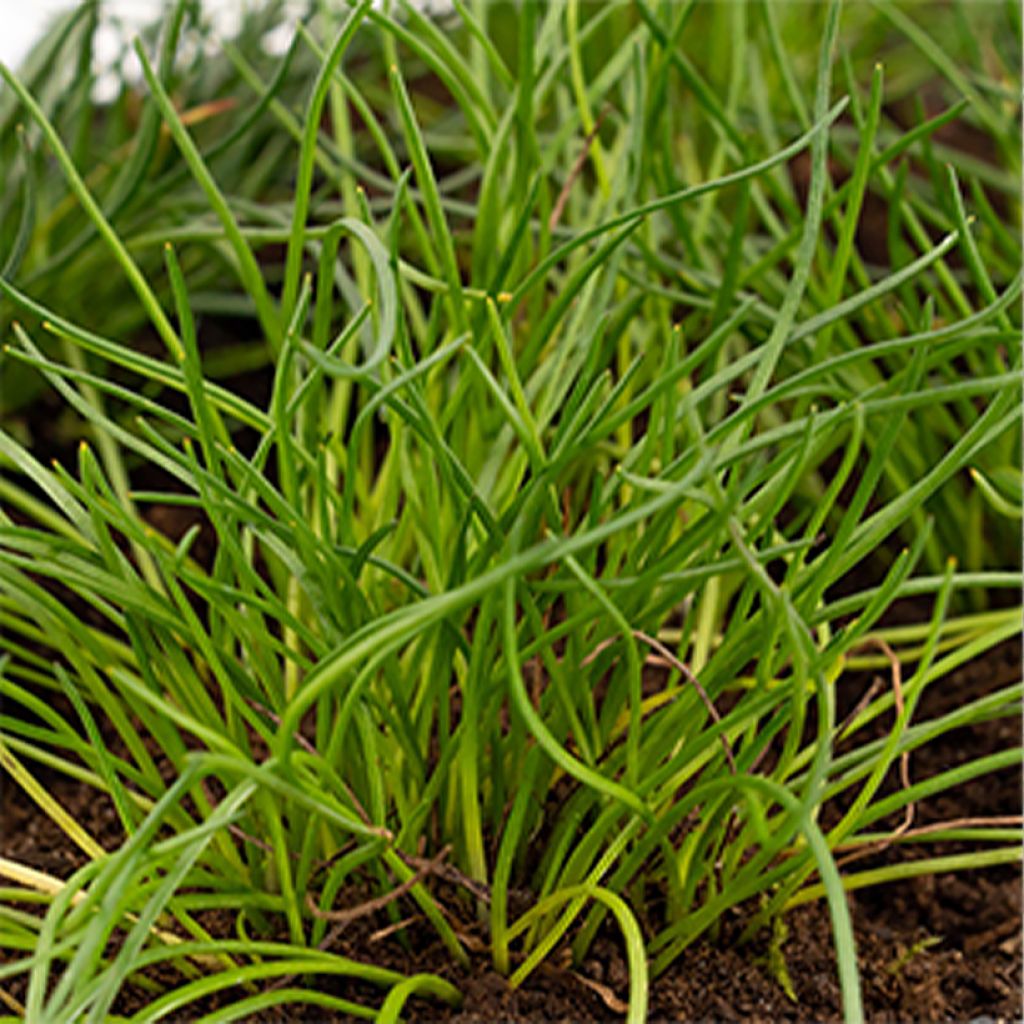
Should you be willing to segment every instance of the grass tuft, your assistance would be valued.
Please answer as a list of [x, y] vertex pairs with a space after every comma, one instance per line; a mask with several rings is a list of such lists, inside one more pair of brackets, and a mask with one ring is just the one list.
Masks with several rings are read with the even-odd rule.
[[[845, 1020], [864, 1018], [847, 891], [934, 872], [1020, 862], [1020, 819], [916, 825], [918, 803], [1021, 761], [1018, 747], [915, 781], [913, 751], [961, 726], [1019, 714], [1019, 682], [933, 718], [925, 714], [927, 690], [1018, 632], [1020, 468], [1019, 66], [1003, 8], [898, 8], [891, 5], [494, 5], [458, 0], [445, 26], [400, 3], [310, 15], [280, 59], [260, 46], [281, 15], [276, 4], [253, 10], [214, 55], [189, 59], [200, 6], [181, 0], [134, 44], [145, 75], [106, 106], [89, 100], [87, 71], [98, 20], [69, 15], [0, 92], [3, 422], [0, 432], [0, 762], [75, 850], [69, 878], [1, 860], [0, 977], [19, 980], [25, 1020], [111, 1020], [131, 992], [138, 1022], [176, 1012], [223, 1021], [293, 1003], [391, 1022], [412, 998], [459, 1005], [459, 987], [435, 974], [402, 974], [337, 952], [338, 898], [370, 892], [356, 912], [397, 926], [411, 907], [463, 968], [478, 943], [515, 988], [565, 943], [579, 963], [604, 927], [622, 944], [629, 965], [628, 1022], [645, 1020], [650, 985], [737, 907], [753, 936], [783, 934], [786, 910], [822, 898], [830, 910]], [[60, 778], [108, 800], [122, 838], [111, 847], [62, 805]], [[916, 841], [972, 843], [971, 851], [847, 867], [865, 855]], [[45, 66], [75, 60], [80, 80], [64, 93], [47, 88]], [[946, 29], [958, 16], [976, 21], [983, 48]], [[895, 601], [913, 602], [914, 623], [891, 618]]]

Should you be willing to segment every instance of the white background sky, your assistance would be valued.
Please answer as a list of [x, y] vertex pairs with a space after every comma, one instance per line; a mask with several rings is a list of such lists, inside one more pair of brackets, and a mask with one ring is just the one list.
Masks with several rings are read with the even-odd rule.
[[[107, 14], [123, 22], [129, 38], [133, 31], [150, 22], [166, 6], [166, 0], [0, 0], [0, 61], [15, 69], [56, 13], [70, 9], [81, 3], [100, 2]], [[243, 10], [254, 5], [259, 0], [203, 0], [203, 9], [212, 15], [214, 23], [225, 27], [238, 23], [238, 17]], [[444, 0], [421, 0], [422, 7], [428, 10], [445, 9]], [[305, 5], [300, 0], [285, 5], [290, 10], [301, 10]], [[104, 54], [99, 53], [99, 60], [103, 62]]]
[[[13, 68], [17, 67], [32, 45], [39, 37], [54, 14], [76, 6], [75, 0], [0, 0], [0, 61]], [[161, 9], [161, 0], [107, 0], [104, 6], [129, 21], [142, 25]]]
[[[94, 92], [95, 99], [110, 99], [117, 89], [117, 78], [103, 72], [111, 68], [137, 31], [149, 24], [167, 8], [168, 0], [0, 0], [0, 61], [16, 71], [32, 47], [42, 36], [58, 14], [84, 4], [99, 3], [106, 17], [94, 40], [94, 71], [99, 76]], [[259, 4], [260, 0], [203, 0], [202, 9], [220, 33], [229, 36], [237, 29], [244, 11]], [[135, 74], [141, 78], [135, 57], [129, 50], [124, 56], [120, 71], [130, 78]], [[275, 31], [276, 39], [266, 38], [265, 43], [273, 53], [276, 45], [286, 47], [292, 35], [285, 23], [283, 33]], [[304, 0], [286, 0], [285, 10], [297, 16], [305, 7]]]

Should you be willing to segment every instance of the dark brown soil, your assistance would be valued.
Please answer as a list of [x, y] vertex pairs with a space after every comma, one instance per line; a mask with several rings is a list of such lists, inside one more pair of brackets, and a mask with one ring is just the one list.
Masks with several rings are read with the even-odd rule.
[[[1017, 1021], [1021, 1019], [1021, 879], [1016, 868], [997, 868], [965, 873], [926, 877], [857, 892], [849, 897], [856, 932], [867, 1016], [871, 1021]], [[612, 931], [598, 939], [585, 962], [574, 968], [563, 949], [514, 992], [491, 967], [478, 926], [457, 891], [440, 884], [439, 901], [448, 906], [476, 951], [469, 972], [456, 967], [425, 923], [413, 916], [404, 928], [381, 935], [390, 922], [383, 911], [346, 927], [332, 947], [336, 952], [408, 973], [427, 971], [449, 978], [465, 995], [458, 1011], [426, 1000], [412, 1000], [405, 1009], [406, 1020], [474, 1024], [489, 1022], [592, 1022], [621, 1020], [628, 997], [628, 970]], [[732, 942], [743, 926], [743, 907], [725, 917], [718, 941], [701, 941], [651, 985], [651, 1021], [826, 1021], [841, 1019], [829, 916], [823, 904], [800, 906], [787, 918], [788, 936], [781, 947], [797, 999], [792, 1001], [767, 966], [766, 941], [738, 949]], [[0, 800], [3, 827], [0, 854], [65, 878], [84, 858], [10, 780], [4, 780]], [[1000, 772], [918, 806], [916, 824], [959, 817], [1020, 814], [1021, 780], [1018, 772]], [[1020, 677], [1020, 647], [1007, 643], [931, 689], [920, 712], [927, 718]], [[960, 730], [916, 753], [911, 774], [918, 780], [967, 759], [1020, 742], [1020, 721], [1002, 719]], [[55, 775], [43, 779], [52, 794], [107, 848], [116, 846], [122, 835], [112, 807], [90, 789]], [[951, 846], [922, 843], [889, 849], [856, 864], [858, 870], [879, 863], [951, 852]], [[345, 1018], [307, 1007], [291, 1006], [277, 1016], [263, 1014], [257, 1021], [338, 1021]], [[324, 981], [338, 995], [379, 1004], [380, 992]], [[127, 988], [118, 1003], [119, 1012], [130, 1012], [145, 1004], [141, 993]], [[216, 933], [231, 934], [234, 922], [211, 917], [203, 923]], [[186, 1021], [219, 1005], [213, 998], [184, 1015], [164, 1019]], [[16, 998], [22, 994], [23, 978], [7, 985]], [[226, 1002], [239, 996], [229, 992], [218, 997]], [[350, 903], [366, 897], [353, 892]]]

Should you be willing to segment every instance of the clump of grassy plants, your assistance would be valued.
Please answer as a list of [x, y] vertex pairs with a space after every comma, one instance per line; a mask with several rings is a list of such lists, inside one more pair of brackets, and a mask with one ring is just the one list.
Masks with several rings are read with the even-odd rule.
[[[126, 984], [145, 985], [148, 1021], [224, 990], [242, 993], [215, 1021], [294, 1001], [390, 1021], [414, 995], [458, 1002], [459, 990], [437, 976], [404, 976], [333, 953], [327, 911], [356, 879], [416, 904], [457, 962], [470, 959], [452, 915], [480, 916], [493, 965], [520, 985], [561, 941], [580, 959], [606, 923], [620, 931], [630, 968], [629, 1021], [643, 1020], [649, 984], [735, 905], [752, 907], [747, 936], [809, 899], [829, 901], [846, 1018], [860, 1019], [857, 961], [844, 891], [920, 873], [1018, 861], [1020, 825], [971, 821], [927, 836], [976, 842], [978, 851], [858, 871], [855, 855], [922, 836], [890, 821], [927, 797], [1021, 761], [1010, 748], [883, 793], [883, 782], [929, 740], [961, 725], [1019, 712], [1019, 684], [932, 719], [916, 713], [927, 689], [1018, 630], [1020, 610], [995, 597], [1018, 589], [1012, 473], [1020, 460], [1019, 265], [1016, 114], [1009, 100], [1017, 56], [958, 36], [965, 53], [947, 52], [910, 9], [676, 4], [497, 6], [466, 0], [444, 30], [413, 8], [361, 5], [305, 20], [279, 66], [258, 51], [273, 12], [226, 47], [213, 75], [174, 62], [191, 5], [176, 4], [156, 38], [135, 44], [146, 79], [137, 134], [78, 94], [39, 95], [4, 68], [4, 152], [18, 122], [24, 159], [5, 187], [17, 230], [3, 229], [4, 373], [41, 382], [69, 408], [82, 439], [77, 455], [46, 465], [12, 429], [1, 432], [0, 607], [4, 650], [0, 750], [5, 768], [85, 857], [67, 880], [5, 861], [0, 944], [13, 955], [0, 976], [27, 974], [27, 1020], [106, 1020]], [[60, 772], [110, 798], [126, 838], [107, 852], [48, 793], [39, 773]], [[92, 174], [80, 158], [97, 117], [128, 158]], [[446, 850], [467, 895], [458, 909], [439, 904], [427, 865]], [[964, 121], [989, 140], [988, 158], [939, 144], [943, 125]], [[870, 204], [883, 205], [888, 235], [870, 257], [860, 236]], [[203, 328], [231, 315], [246, 343], [211, 351]], [[928, 613], [910, 628], [883, 624], [895, 599], [914, 596]], [[191, 526], [173, 541], [150, 525], [150, 509], [176, 507]], [[226, 88], [240, 91], [220, 140], [203, 119]], [[379, 986], [376, 1004], [334, 994], [331, 974]], [[942, 94], [942, 110], [895, 114], [924, 82]], [[234, 373], [265, 366], [266, 401], [233, 388]], [[238, 937], [209, 934], [206, 910], [231, 911]], [[890, 681], [858, 704], [849, 691], [879, 667]], [[87, 15], [78, 15], [68, 38], [88, 54]], [[532, 892], [532, 907], [513, 915], [509, 891]], [[150, 973], [174, 964], [181, 982], [163, 987]], [[996, 9], [954, 9], [988, 26]], [[26, 413], [15, 392], [8, 422]]]

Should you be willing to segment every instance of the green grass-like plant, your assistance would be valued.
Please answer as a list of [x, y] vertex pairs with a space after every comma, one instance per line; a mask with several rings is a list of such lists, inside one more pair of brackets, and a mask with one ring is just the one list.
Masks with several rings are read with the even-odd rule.
[[[202, 1020], [222, 1022], [291, 1002], [390, 1022], [414, 996], [458, 1004], [460, 991], [442, 977], [401, 974], [336, 954], [328, 913], [346, 887], [367, 879], [397, 922], [399, 899], [413, 901], [457, 963], [471, 962], [455, 917], [479, 921], [494, 966], [518, 986], [564, 941], [581, 960], [602, 927], [618, 931], [630, 966], [629, 1024], [645, 1019], [649, 985], [736, 906], [747, 912], [747, 939], [808, 899], [828, 900], [846, 1020], [863, 1017], [846, 891], [926, 873], [1020, 862], [1020, 823], [978, 821], [922, 832], [892, 823], [925, 798], [1021, 762], [1014, 747], [887, 790], [917, 748], [962, 725], [1019, 714], [1019, 683], [932, 719], [918, 713], [925, 692], [1020, 629], [1019, 582], [1020, 349], [1018, 50], [1013, 9], [955, 4], [922, 20], [919, 6], [761, 3], [503, 4], [458, 0], [445, 27], [409, 6], [355, 4], [343, 15], [314, 8], [276, 64], [258, 45], [280, 12], [269, 4], [208, 62], [175, 60], [198, 14], [183, 0], [135, 46], [145, 81], [102, 109], [87, 94], [95, 12], [84, 4], [0, 93], [5, 178], [0, 320], [6, 334], [0, 530], [0, 758], [7, 773], [83, 854], [84, 866], [64, 880], [1, 860], [0, 977], [27, 976], [26, 1020], [111, 1020], [125, 985], [149, 994], [139, 1023], [236, 993]], [[125, 840], [108, 852], [48, 792], [41, 773], [61, 773], [110, 799]], [[46, 390], [58, 395], [80, 448], [48, 465], [31, 452], [29, 409]], [[971, 843], [971, 852], [854, 868], [866, 851], [922, 840]], [[447, 907], [430, 882], [444, 852], [466, 898]], [[987, 141], [983, 155], [941, 140], [945, 125], [967, 124]], [[885, 625], [892, 602], [912, 596], [927, 613], [916, 626]], [[152, 507], [178, 508], [189, 529], [171, 540], [149, 522]], [[378, 987], [379, 1001], [333, 994], [332, 974]], [[46, 64], [76, 59], [72, 87], [47, 89]], [[211, 908], [234, 915], [235, 935], [212, 935], [202, 920]], [[864, 241], [871, 205], [883, 207], [886, 238]], [[938, 114], [913, 105], [926, 84], [944, 96]], [[233, 383], [261, 370], [265, 401]], [[866, 671], [891, 680], [858, 703]], [[212, 348], [206, 331], [228, 322], [233, 340]], [[90, 168], [100, 124], [109, 161]], [[526, 890], [533, 904], [517, 916], [512, 894]], [[967, 18], [977, 36], [947, 30]]]

